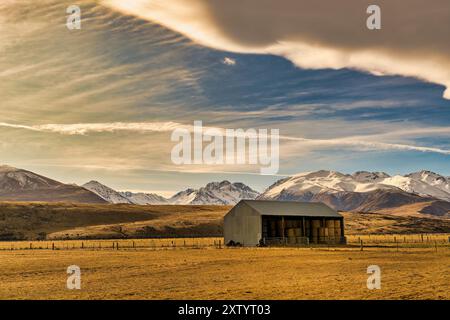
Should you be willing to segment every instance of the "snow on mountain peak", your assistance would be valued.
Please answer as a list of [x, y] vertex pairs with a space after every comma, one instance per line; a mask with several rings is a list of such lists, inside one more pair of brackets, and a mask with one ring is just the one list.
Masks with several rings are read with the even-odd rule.
[[135, 193], [127, 191], [123, 192], [120, 192], [120, 196], [121, 195], [128, 199], [131, 203], [139, 205], [160, 204], [167, 204], [168, 202], [169, 201], [165, 198], [156, 194], [152, 193], [145, 193], [141, 192]]
[[82, 187], [96, 194], [108, 202], [116, 204], [122, 203], [131, 204], [131, 201], [129, 200], [118, 192], [111, 188], [104, 185], [97, 181], [93, 180], [83, 185], [82, 186]]
[[430, 171], [422, 170], [422, 171], [406, 175], [406, 177], [408, 177], [417, 181], [420, 181], [426, 184], [443, 191], [443, 192], [448, 193], [449, 193], [449, 198], [447, 199], [450, 199], [450, 180], [449, 178]]
[[254, 199], [259, 196], [259, 193], [242, 183], [232, 183], [226, 180], [219, 182], [210, 182], [204, 187], [197, 190], [189, 189], [180, 192], [173, 196], [169, 201], [174, 204], [201, 204], [224, 205], [233, 205], [243, 199]]
[[428, 171], [423, 171], [404, 176], [398, 175], [392, 177], [385, 173], [381, 172], [372, 172], [360, 171], [350, 175], [332, 171], [321, 170], [316, 172], [299, 173], [289, 178], [282, 179], [270, 187], [263, 193], [262, 197], [267, 198], [276, 198], [283, 194], [288, 194], [292, 197], [308, 194], [315, 195], [322, 193], [357, 192], [361, 193], [378, 190], [400, 190], [422, 196], [437, 198], [443, 200], [450, 201], [450, 187], [449, 180], [444, 177]]

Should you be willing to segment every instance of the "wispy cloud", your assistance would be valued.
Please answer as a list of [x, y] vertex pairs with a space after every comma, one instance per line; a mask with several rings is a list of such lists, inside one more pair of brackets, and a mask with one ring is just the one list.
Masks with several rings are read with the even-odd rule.
[[[171, 132], [176, 129], [184, 129], [190, 132], [194, 132], [194, 126], [175, 122], [155, 122], [125, 123], [121, 122], [109, 123], [89, 123], [67, 124], [54, 124], [34, 125], [30, 126], [0, 122], [0, 127], [19, 129], [23, 129], [33, 131], [55, 133], [69, 135], [85, 135], [89, 133], [110, 133], [120, 131], [127, 131], [144, 133], [149, 132]], [[347, 137], [328, 139], [315, 139], [281, 135], [279, 139], [286, 141], [295, 141], [307, 147], [312, 147], [321, 148], [338, 146], [343, 147], [359, 148], [377, 150], [399, 150], [410, 151], [431, 152], [450, 155], [450, 150], [438, 148], [397, 143], [388, 143], [373, 140], [376, 135], [369, 136], [370, 139], [364, 141], [364, 136], [360, 137]], [[225, 136], [227, 133], [227, 128], [211, 127], [204, 126], [204, 131], [213, 130], [222, 132]], [[450, 133], [447, 128], [438, 129], [433, 127], [429, 132]], [[418, 132], [425, 133], [427, 129], [422, 129]], [[402, 131], [399, 135], [405, 134]], [[395, 132], [390, 134], [395, 136]], [[239, 136], [238, 132], [235, 136]]]

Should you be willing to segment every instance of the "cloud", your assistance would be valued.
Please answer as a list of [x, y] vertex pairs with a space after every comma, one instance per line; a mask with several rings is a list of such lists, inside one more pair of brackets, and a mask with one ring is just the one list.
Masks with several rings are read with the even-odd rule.
[[84, 135], [88, 133], [97, 133], [123, 131], [148, 132], [169, 132], [178, 128], [184, 128], [190, 130], [192, 126], [187, 126], [173, 122], [163, 122], [141, 123], [125, 123], [121, 122], [107, 123], [89, 123], [67, 124], [49, 124], [28, 126], [24, 125], [19, 125], [1, 122], [0, 123], [0, 127], [6, 127], [20, 129], [24, 129], [34, 131], [56, 133], [68, 135]]
[[[174, 122], [151, 122], [129, 123], [118, 122], [110, 123], [89, 123], [67, 124], [49, 124], [28, 126], [24, 125], [0, 122], [0, 127], [29, 130], [39, 132], [56, 133], [66, 135], [85, 135], [89, 133], [110, 133], [120, 131], [129, 131], [142, 133], [155, 132], [171, 132], [177, 129], [183, 129], [193, 133], [195, 126]], [[347, 137], [327, 139], [316, 139], [281, 135], [279, 140], [289, 142], [295, 142], [305, 147], [314, 148], [324, 148], [347, 147], [365, 150], [393, 150], [410, 151], [429, 152], [450, 155], [450, 150], [438, 148], [396, 143], [389, 143], [381, 141], [374, 141], [376, 135], [368, 136], [369, 139], [364, 140], [364, 137]], [[226, 128], [212, 127], [203, 126], [204, 132], [208, 130], [220, 131], [227, 136]], [[441, 129], [435, 128], [431, 129], [431, 133], [449, 133], [446, 128]], [[235, 132], [234, 137], [245, 136]], [[419, 132], [426, 133], [425, 128]], [[402, 131], [399, 135], [405, 134]], [[395, 133], [390, 134], [395, 136]]]
[[423, 0], [409, 0], [406, 8], [403, 1], [380, 0], [376, 1], [382, 11], [382, 29], [375, 31], [366, 29], [367, 8], [374, 1], [348, 0], [339, 1], [319, 0], [249, 0], [245, 1], [231, 0], [226, 1], [216, 0], [131, 0], [127, 1], [113, 0], [103, 0], [102, 3], [117, 10], [149, 20], [181, 33], [202, 45], [222, 50], [243, 53], [273, 54], [285, 57], [300, 67], [312, 69], [330, 68], [334, 69], [349, 68], [369, 72], [375, 75], [398, 75], [416, 78], [445, 86], [444, 98], [450, 99], [450, 43], [447, 39], [450, 28], [450, 2], [446, 0], [436, 0], [431, 4]]
[[227, 65], [232, 66], [236, 65], [236, 60], [228, 57], [225, 57], [222, 62], [223, 64]]

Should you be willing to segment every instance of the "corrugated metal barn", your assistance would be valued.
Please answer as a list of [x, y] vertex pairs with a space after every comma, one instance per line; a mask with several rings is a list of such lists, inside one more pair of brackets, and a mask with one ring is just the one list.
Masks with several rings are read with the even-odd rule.
[[224, 218], [224, 236], [226, 244], [239, 244], [244, 246], [269, 245], [292, 245], [319, 244], [340, 244], [345, 243], [343, 216], [333, 209], [322, 203], [314, 203], [283, 201], [249, 200], [242, 200], [231, 209]]

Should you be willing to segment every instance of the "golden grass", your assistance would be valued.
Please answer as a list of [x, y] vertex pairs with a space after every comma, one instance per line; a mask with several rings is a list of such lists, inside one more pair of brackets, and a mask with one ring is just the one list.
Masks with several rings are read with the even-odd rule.
[[175, 236], [179, 234], [202, 236], [207, 236], [220, 234], [222, 230], [221, 223], [223, 217], [231, 207], [225, 206], [208, 206], [172, 205], [152, 205], [144, 206], [121, 204], [85, 204], [51, 203], [0, 202], [0, 239], [25, 239], [34, 240], [42, 238], [52, 239], [79, 238], [103, 238], [144, 237], [168, 234]]
[[[440, 248], [437, 253], [429, 249], [409, 249], [399, 252], [389, 248], [368, 248], [361, 252], [358, 248], [313, 249], [283, 248], [240, 248], [236, 249], [180, 249], [162, 250], [132, 249], [115, 251], [109, 250], [32, 250], [0, 251], [0, 299], [7, 299], [450, 299], [450, 257], [448, 248]], [[374, 264], [380, 265], [382, 274], [382, 290], [367, 290], [367, 267]], [[66, 290], [66, 267], [76, 264], [81, 268], [81, 290]]]

